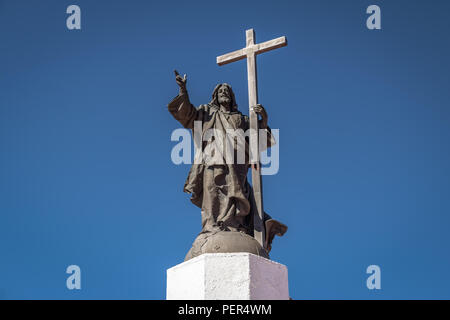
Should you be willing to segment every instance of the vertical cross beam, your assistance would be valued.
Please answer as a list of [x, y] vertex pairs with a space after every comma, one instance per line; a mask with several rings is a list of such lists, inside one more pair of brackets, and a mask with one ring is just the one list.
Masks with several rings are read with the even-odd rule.
[[[247, 51], [247, 65], [248, 87], [249, 107], [250, 129], [250, 148], [252, 175], [252, 185], [254, 197], [255, 212], [253, 221], [254, 223], [254, 237], [260, 244], [263, 248], [265, 245], [265, 241], [264, 214], [262, 194], [262, 181], [259, 164], [258, 135], [258, 115], [252, 110], [258, 103], [257, 73], [256, 62], [256, 53], [252, 50]], [[246, 47], [251, 48], [255, 43], [254, 29], [246, 30]]]
[[268, 51], [282, 47], [287, 45], [286, 37], [281, 37], [268, 41], [259, 44], [255, 44], [255, 36], [253, 28], [246, 31], [246, 47], [242, 49], [217, 57], [216, 61], [220, 65], [226, 64], [247, 58], [248, 91], [249, 99], [250, 136], [250, 153], [251, 157], [250, 161], [252, 165], [252, 183], [254, 198], [254, 202], [251, 206], [255, 209], [254, 222], [254, 238], [259, 242], [262, 247], [265, 247], [265, 230], [263, 222], [264, 217], [264, 213], [262, 195], [262, 181], [260, 169], [258, 143], [258, 115], [252, 110], [258, 103], [257, 75], [256, 60], [256, 55]]

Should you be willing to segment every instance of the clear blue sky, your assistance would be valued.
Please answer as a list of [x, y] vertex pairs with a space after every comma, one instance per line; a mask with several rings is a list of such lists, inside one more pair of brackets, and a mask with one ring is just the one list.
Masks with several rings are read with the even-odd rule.
[[[165, 270], [181, 262], [201, 227], [199, 210], [181, 190], [190, 166], [172, 164], [170, 135], [179, 125], [168, 113], [166, 105], [177, 92], [172, 69], [188, 74], [188, 88], [193, 104], [207, 103], [218, 81], [232, 84], [241, 110], [248, 113], [245, 60], [219, 68], [214, 57], [244, 47], [246, 29], [254, 27], [258, 43], [286, 34], [289, 46], [258, 56], [260, 102], [269, 110], [269, 126], [280, 129], [280, 172], [264, 179], [265, 209], [290, 227], [285, 237], [275, 239], [271, 258], [288, 266], [290, 293], [294, 299], [367, 299], [450, 298], [450, 98], [449, 1], [312, 1], [118, 1], [52, 0], [38, 1], [0, 0], [0, 299], [165, 299]], [[69, 31], [66, 27], [66, 7], [72, 3], [82, 7], [82, 31]], [[69, 291], [65, 286], [67, 265], [78, 264], [82, 271], [82, 290]], [[382, 30], [370, 31], [365, 26], [367, 6], [378, 3], [382, 12]], [[381, 266], [381, 290], [376, 292], [366, 289], [366, 267], [372, 264]]]

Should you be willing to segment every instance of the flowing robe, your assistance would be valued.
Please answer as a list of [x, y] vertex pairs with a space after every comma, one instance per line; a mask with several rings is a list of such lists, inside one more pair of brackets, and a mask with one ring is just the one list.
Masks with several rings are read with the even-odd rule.
[[[245, 137], [245, 160], [242, 164], [237, 161], [230, 163], [226, 161], [217, 164], [213, 161], [205, 162], [203, 158], [200, 163], [193, 163], [184, 186], [184, 192], [191, 194], [191, 202], [201, 208], [202, 218], [202, 233], [214, 232], [223, 230], [230, 231], [239, 231], [253, 236], [253, 196], [251, 187], [247, 179], [247, 174], [249, 167], [248, 137]], [[202, 151], [204, 151], [211, 142], [203, 137], [209, 128], [222, 132], [225, 138], [227, 129], [242, 129], [244, 133], [249, 127], [249, 118], [236, 109], [227, 112], [220, 109], [220, 107], [213, 103], [201, 105], [196, 109], [190, 102], [187, 92], [182, 92], [168, 104], [168, 111], [187, 129], [194, 129], [194, 122], [199, 120], [202, 124]], [[267, 136], [267, 147], [273, 145], [274, 141], [269, 128], [265, 129]], [[238, 148], [233, 143], [231, 152], [236, 153]], [[266, 213], [264, 221], [271, 218]]]

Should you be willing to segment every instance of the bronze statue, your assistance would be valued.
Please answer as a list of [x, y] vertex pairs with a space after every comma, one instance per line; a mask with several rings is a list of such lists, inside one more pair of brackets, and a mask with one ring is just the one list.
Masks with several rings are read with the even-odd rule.
[[[192, 203], [201, 208], [202, 222], [202, 229], [185, 258], [185, 261], [204, 253], [233, 252], [248, 252], [268, 258], [271, 247], [271, 243], [275, 235], [283, 235], [288, 227], [272, 218], [264, 211], [265, 242], [263, 247], [253, 237], [254, 230], [253, 221], [255, 204], [251, 186], [247, 180], [247, 173], [250, 166], [248, 152], [248, 137], [245, 137], [245, 160], [242, 164], [238, 161], [218, 163], [210, 162], [193, 163], [184, 186], [184, 192], [191, 194]], [[202, 136], [209, 128], [224, 132], [229, 129], [241, 129], [245, 132], [249, 127], [249, 117], [243, 114], [238, 110], [232, 87], [226, 83], [217, 85], [213, 92], [211, 101], [196, 108], [190, 102], [186, 87], [186, 74], [183, 78], [175, 71], [176, 81], [179, 87], [179, 93], [168, 105], [168, 109], [172, 116], [188, 129], [194, 129], [194, 121], [200, 121], [202, 125]], [[260, 117], [258, 124], [259, 129], [263, 129], [267, 135], [268, 147], [275, 143], [274, 139], [268, 126], [268, 114], [262, 105], [258, 104], [253, 109]], [[206, 148], [209, 142], [202, 142], [202, 151]], [[232, 153], [237, 151], [233, 145]]]

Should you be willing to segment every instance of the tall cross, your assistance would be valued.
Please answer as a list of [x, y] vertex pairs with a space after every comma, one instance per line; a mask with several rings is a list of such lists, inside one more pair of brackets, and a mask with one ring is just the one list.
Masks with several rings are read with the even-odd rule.
[[252, 173], [252, 183], [256, 210], [254, 218], [254, 236], [263, 248], [266, 248], [265, 239], [265, 230], [263, 222], [264, 217], [264, 213], [262, 197], [262, 182], [259, 161], [258, 138], [258, 115], [253, 111], [253, 107], [258, 104], [257, 77], [256, 62], [256, 55], [264, 52], [283, 47], [287, 45], [287, 40], [285, 36], [257, 44], [255, 42], [255, 34], [253, 28], [246, 31], [246, 47], [217, 57], [217, 64], [221, 66], [233, 62], [247, 58], [248, 89], [249, 99], [250, 131], [250, 150], [255, 152], [251, 155]]

